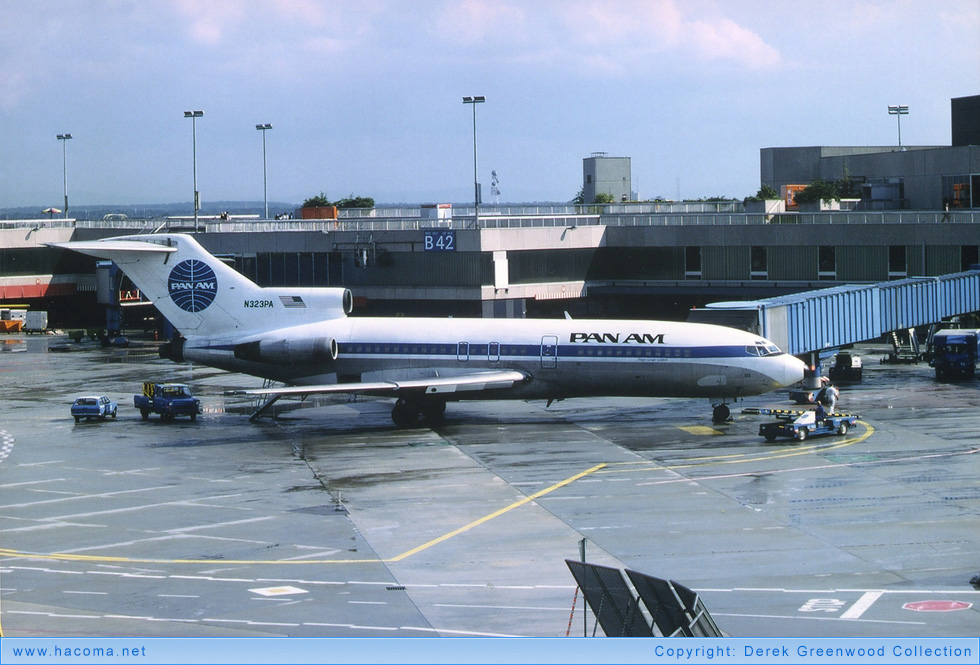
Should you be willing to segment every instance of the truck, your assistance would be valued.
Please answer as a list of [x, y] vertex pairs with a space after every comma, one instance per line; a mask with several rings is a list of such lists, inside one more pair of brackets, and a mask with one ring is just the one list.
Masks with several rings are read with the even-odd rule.
[[841, 351], [836, 354], [834, 365], [830, 367], [828, 372], [829, 378], [833, 381], [839, 381], [856, 382], [861, 381], [863, 373], [862, 362], [861, 357], [848, 352]]
[[837, 413], [828, 414], [818, 421], [816, 412], [812, 410], [801, 411], [760, 409], [758, 412], [763, 415], [775, 415], [776, 421], [760, 424], [759, 435], [764, 437], [768, 441], [774, 441], [778, 438], [791, 438], [802, 442], [811, 437], [835, 434], [843, 436], [852, 427], [856, 424], [858, 417], [853, 415]]
[[48, 327], [48, 312], [41, 310], [31, 310], [26, 312], [26, 315], [23, 327], [24, 332], [31, 333], [40, 333], [46, 331]]
[[165, 420], [171, 420], [178, 416], [189, 416], [193, 422], [200, 411], [200, 401], [192, 396], [191, 392], [186, 384], [143, 382], [142, 387], [142, 394], [134, 395], [134, 406], [139, 410], [143, 420], [147, 420], [152, 412], [158, 414]]
[[929, 365], [935, 369], [936, 379], [941, 381], [959, 379], [970, 379], [975, 376], [977, 360], [980, 355], [980, 329], [942, 329], [935, 332], [932, 337]]

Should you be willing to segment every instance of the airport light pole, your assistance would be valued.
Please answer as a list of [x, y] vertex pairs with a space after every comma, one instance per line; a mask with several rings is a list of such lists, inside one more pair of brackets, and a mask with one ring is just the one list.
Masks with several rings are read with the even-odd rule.
[[477, 141], [476, 118], [476, 105], [486, 102], [485, 96], [466, 96], [462, 98], [464, 104], [471, 104], [473, 111], [473, 145], [474, 167], [474, 227], [479, 229], [479, 219], [478, 214], [480, 199], [480, 187], [478, 182], [477, 165]]
[[194, 198], [194, 220], [195, 230], [197, 229], [200, 204], [200, 200], [197, 182], [196, 147], [196, 119], [204, 115], [203, 110], [195, 110], [193, 111], [184, 111], [184, 117], [192, 119], [193, 155], [193, 176]]
[[57, 139], [62, 142], [63, 148], [63, 171], [64, 193], [64, 218], [68, 219], [68, 200], [67, 177], [67, 152], [66, 148], [68, 140], [72, 139], [72, 136], [69, 132], [64, 134], [58, 134]]
[[264, 220], [269, 218], [268, 206], [267, 187], [266, 153], [266, 131], [272, 129], [272, 125], [268, 123], [254, 125], [256, 129], [262, 132], [263, 158], [263, 178], [264, 200]]
[[902, 144], [901, 139], [900, 119], [901, 115], [907, 115], [909, 111], [907, 105], [888, 105], [888, 114], [897, 116], [898, 132], [898, 144], [900, 148]]

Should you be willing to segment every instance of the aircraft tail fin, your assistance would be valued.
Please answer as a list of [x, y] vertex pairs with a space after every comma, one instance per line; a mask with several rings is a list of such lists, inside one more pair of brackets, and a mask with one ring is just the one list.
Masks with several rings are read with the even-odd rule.
[[350, 312], [352, 300], [349, 290], [342, 288], [266, 288], [260, 287], [208, 252], [192, 236], [184, 234], [148, 234], [79, 242], [55, 243], [51, 245], [113, 261], [170, 322], [185, 336], [233, 336], [345, 316]]

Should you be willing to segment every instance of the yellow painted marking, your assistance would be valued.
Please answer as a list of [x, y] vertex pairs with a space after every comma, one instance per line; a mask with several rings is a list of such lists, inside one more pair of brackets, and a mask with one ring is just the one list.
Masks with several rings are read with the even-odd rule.
[[697, 435], [719, 435], [723, 433], [716, 429], [707, 426], [697, 425], [690, 426], [679, 426], [678, 428], [689, 433]]
[[446, 534], [401, 554], [389, 560], [391, 562], [397, 562], [471, 529], [521, 506], [526, 504], [584, 477], [592, 474], [608, 465], [604, 463], [593, 467], [516, 502], [508, 506]]

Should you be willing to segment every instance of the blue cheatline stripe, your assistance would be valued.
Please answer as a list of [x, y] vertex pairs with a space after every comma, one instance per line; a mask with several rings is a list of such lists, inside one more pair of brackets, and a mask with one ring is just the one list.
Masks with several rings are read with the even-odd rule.
[[[754, 353], [748, 353], [745, 345], [691, 346], [607, 345], [566, 344], [557, 346], [557, 356], [564, 359], [593, 358], [712, 358], [759, 357]], [[489, 344], [388, 343], [380, 342], [355, 342], [342, 343], [338, 345], [339, 353], [349, 357], [364, 355], [413, 355], [486, 357], [489, 353]], [[519, 344], [493, 343], [495, 358], [498, 350], [501, 358], [541, 357], [543, 348], [541, 344]], [[545, 351], [550, 347], [553, 351], [545, 356], [554, 357], [554, 347], [544, 346]]]
[[[557, 346], [557, 357], [569, 360], [591, 358], [695, 358], [699, 359], [718, 358], [759, 357], [754, 353], [748, 353], [745, 345], [687, 346], [616, 345], [567, 344]], [[476, 358], [489, 356], [489, 344], [461, 344], [366, 342], [345, 342], [338, 344], [338, 353], [347, 356], [412, 355], [456, 357], [460, 355]], [[542, 353], [542, 344], [518, 344], [494, 343], [494, 358], [504, 358], [540, 357]], [[235, 344], [208, 347], [212, 350], [234, 351]], [[545, 357], [555, 357], [553, 351]]]

